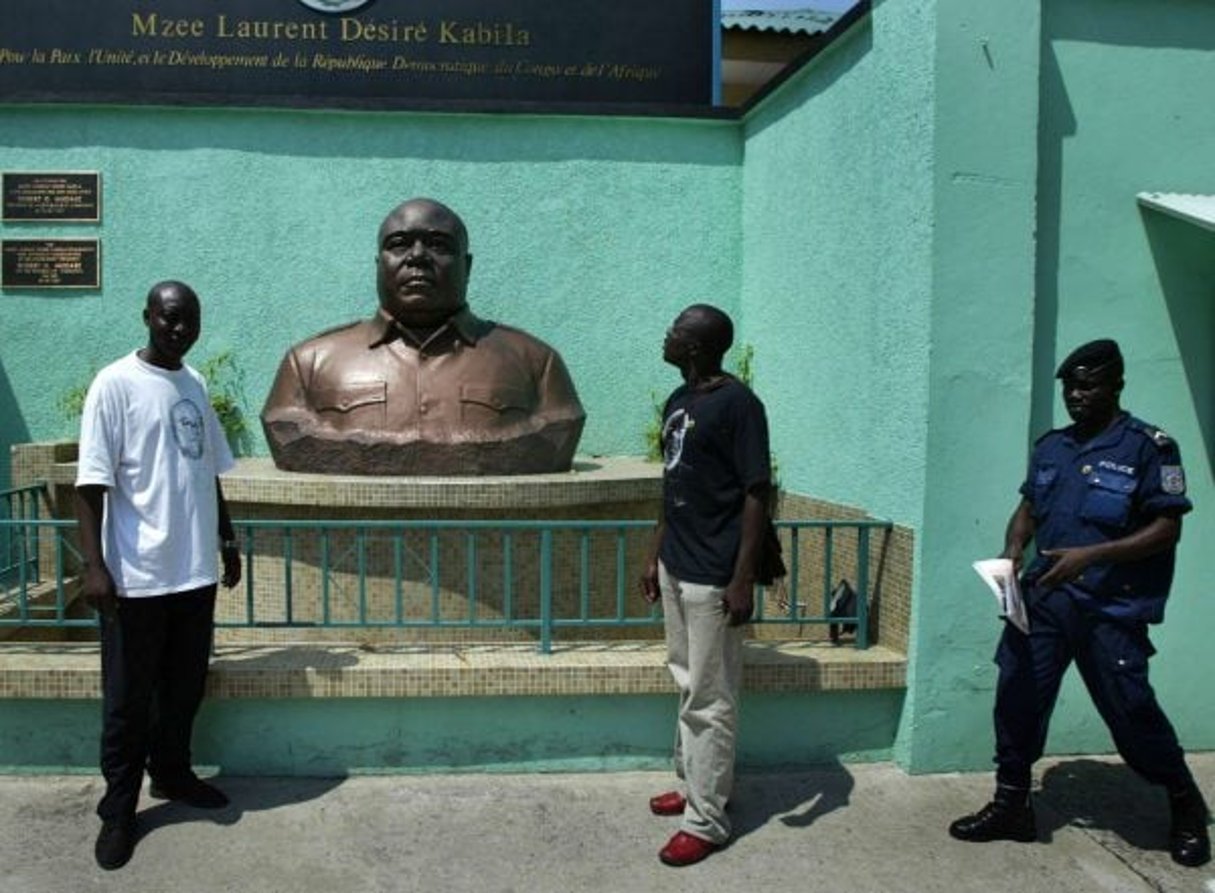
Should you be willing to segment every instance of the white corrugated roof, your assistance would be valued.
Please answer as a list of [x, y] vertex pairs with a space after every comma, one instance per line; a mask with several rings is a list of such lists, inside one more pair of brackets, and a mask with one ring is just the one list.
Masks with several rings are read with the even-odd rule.
[[1208, 230], [1215, 231], [1215, 195], [1149, 192], [1138, 193], [1137, 200], [1142, 205], [1198, 225]]
[[814, 34], [827, 30], [839, 18], [839, 14], [808, 8], [781, 10], [737, 10], [723, 11], [721, 15], [722, 26], [728, 30], [747, 30], [810, 34]]

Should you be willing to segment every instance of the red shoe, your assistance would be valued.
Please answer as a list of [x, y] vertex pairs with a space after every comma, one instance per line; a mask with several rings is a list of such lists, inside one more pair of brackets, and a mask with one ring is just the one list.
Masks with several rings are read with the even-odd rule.
[[677, 791], [669, 791], [651, 798], [649, 802], [650, 809], [653, 814], [661, 816], [671, 816], [680, 815], [685, 811], [687, 799]]
[[690, 865], [702, 860], [718, 849], [719, 845], [687, 833], [680, 831], [675, 834], [659, 852], [659, 857], [662, 862], [670, 866], [679, 867]]

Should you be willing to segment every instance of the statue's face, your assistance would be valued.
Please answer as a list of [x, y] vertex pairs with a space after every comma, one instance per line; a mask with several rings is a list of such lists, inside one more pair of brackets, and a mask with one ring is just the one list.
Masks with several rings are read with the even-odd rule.
[[382, 309], [406, 326], [439, 325], [464, 305], [468, 278], [472, 257], [467, 251], [467, 236], [461, 220], [443, 205], [426, 200], [415, 200], [402, 204], [387, 217], [380, 229], [377, 262], [379, 299]]

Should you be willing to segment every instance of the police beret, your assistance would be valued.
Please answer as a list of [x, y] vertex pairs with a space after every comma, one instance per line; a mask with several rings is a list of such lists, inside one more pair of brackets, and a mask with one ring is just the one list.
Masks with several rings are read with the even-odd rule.
[[1111, 339], [1098, 339], [1082, 345], [1071, 352], [1058, 367], [1055, 377], [1061, 379], [1079, 372], [1103, 370], [1121, 376], [1124, 370], [1123, 359], [1117, 342]]

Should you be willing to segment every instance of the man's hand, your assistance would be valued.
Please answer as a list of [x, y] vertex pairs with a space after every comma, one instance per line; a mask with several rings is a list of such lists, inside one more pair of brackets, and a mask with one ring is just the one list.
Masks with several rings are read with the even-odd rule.
[[648, 561], [640, 580], [643, 598], [650, 604], [657, 602], [661, 595], [659, 584], [658, 565], [656, 558]]
[[998, 557], [1010, 560], [1012, 563], [1013, 573], [1019, 577], [1023, 565], [1024, 547], [1017, 544], [1008, 544], [1004, 550]]
[[1044, 550], [1042, 555], [1055, 559], [1049, 569], [1038, 578], [1037, 585], [1048, 589], [1075, 582], [1081, 575], [1096, 560], [1095, 549], [1090, 546]]
[[222, 582], [225, 588], [231, 589], [240, 582], [242, 569], [239, 550], [235, 545], [221, 549], [223, 568]]
[[729, 626], [738, 626], [750, 621], [754, 609], [753, 584], [731, 582], [726, 588], [722, 598], [723, 613], [727, 614]]
[[116, 618], [118, 605], [115, 583], [104, 562], [101, 527], [107, 488], [99, 485], [85, 485], [77, 488], [75, 500], [79, 522], [78, 529], [84, 569], [81, 581], [81, 593], [87, 604], [107, 618]]
[[81, 592], [87, 604], [99, 613], [110, 619], [116, 617], [118, 604], [115, 585], [109, 571], [104, 565], [97, 566], [89, 565], [83, 574]]

